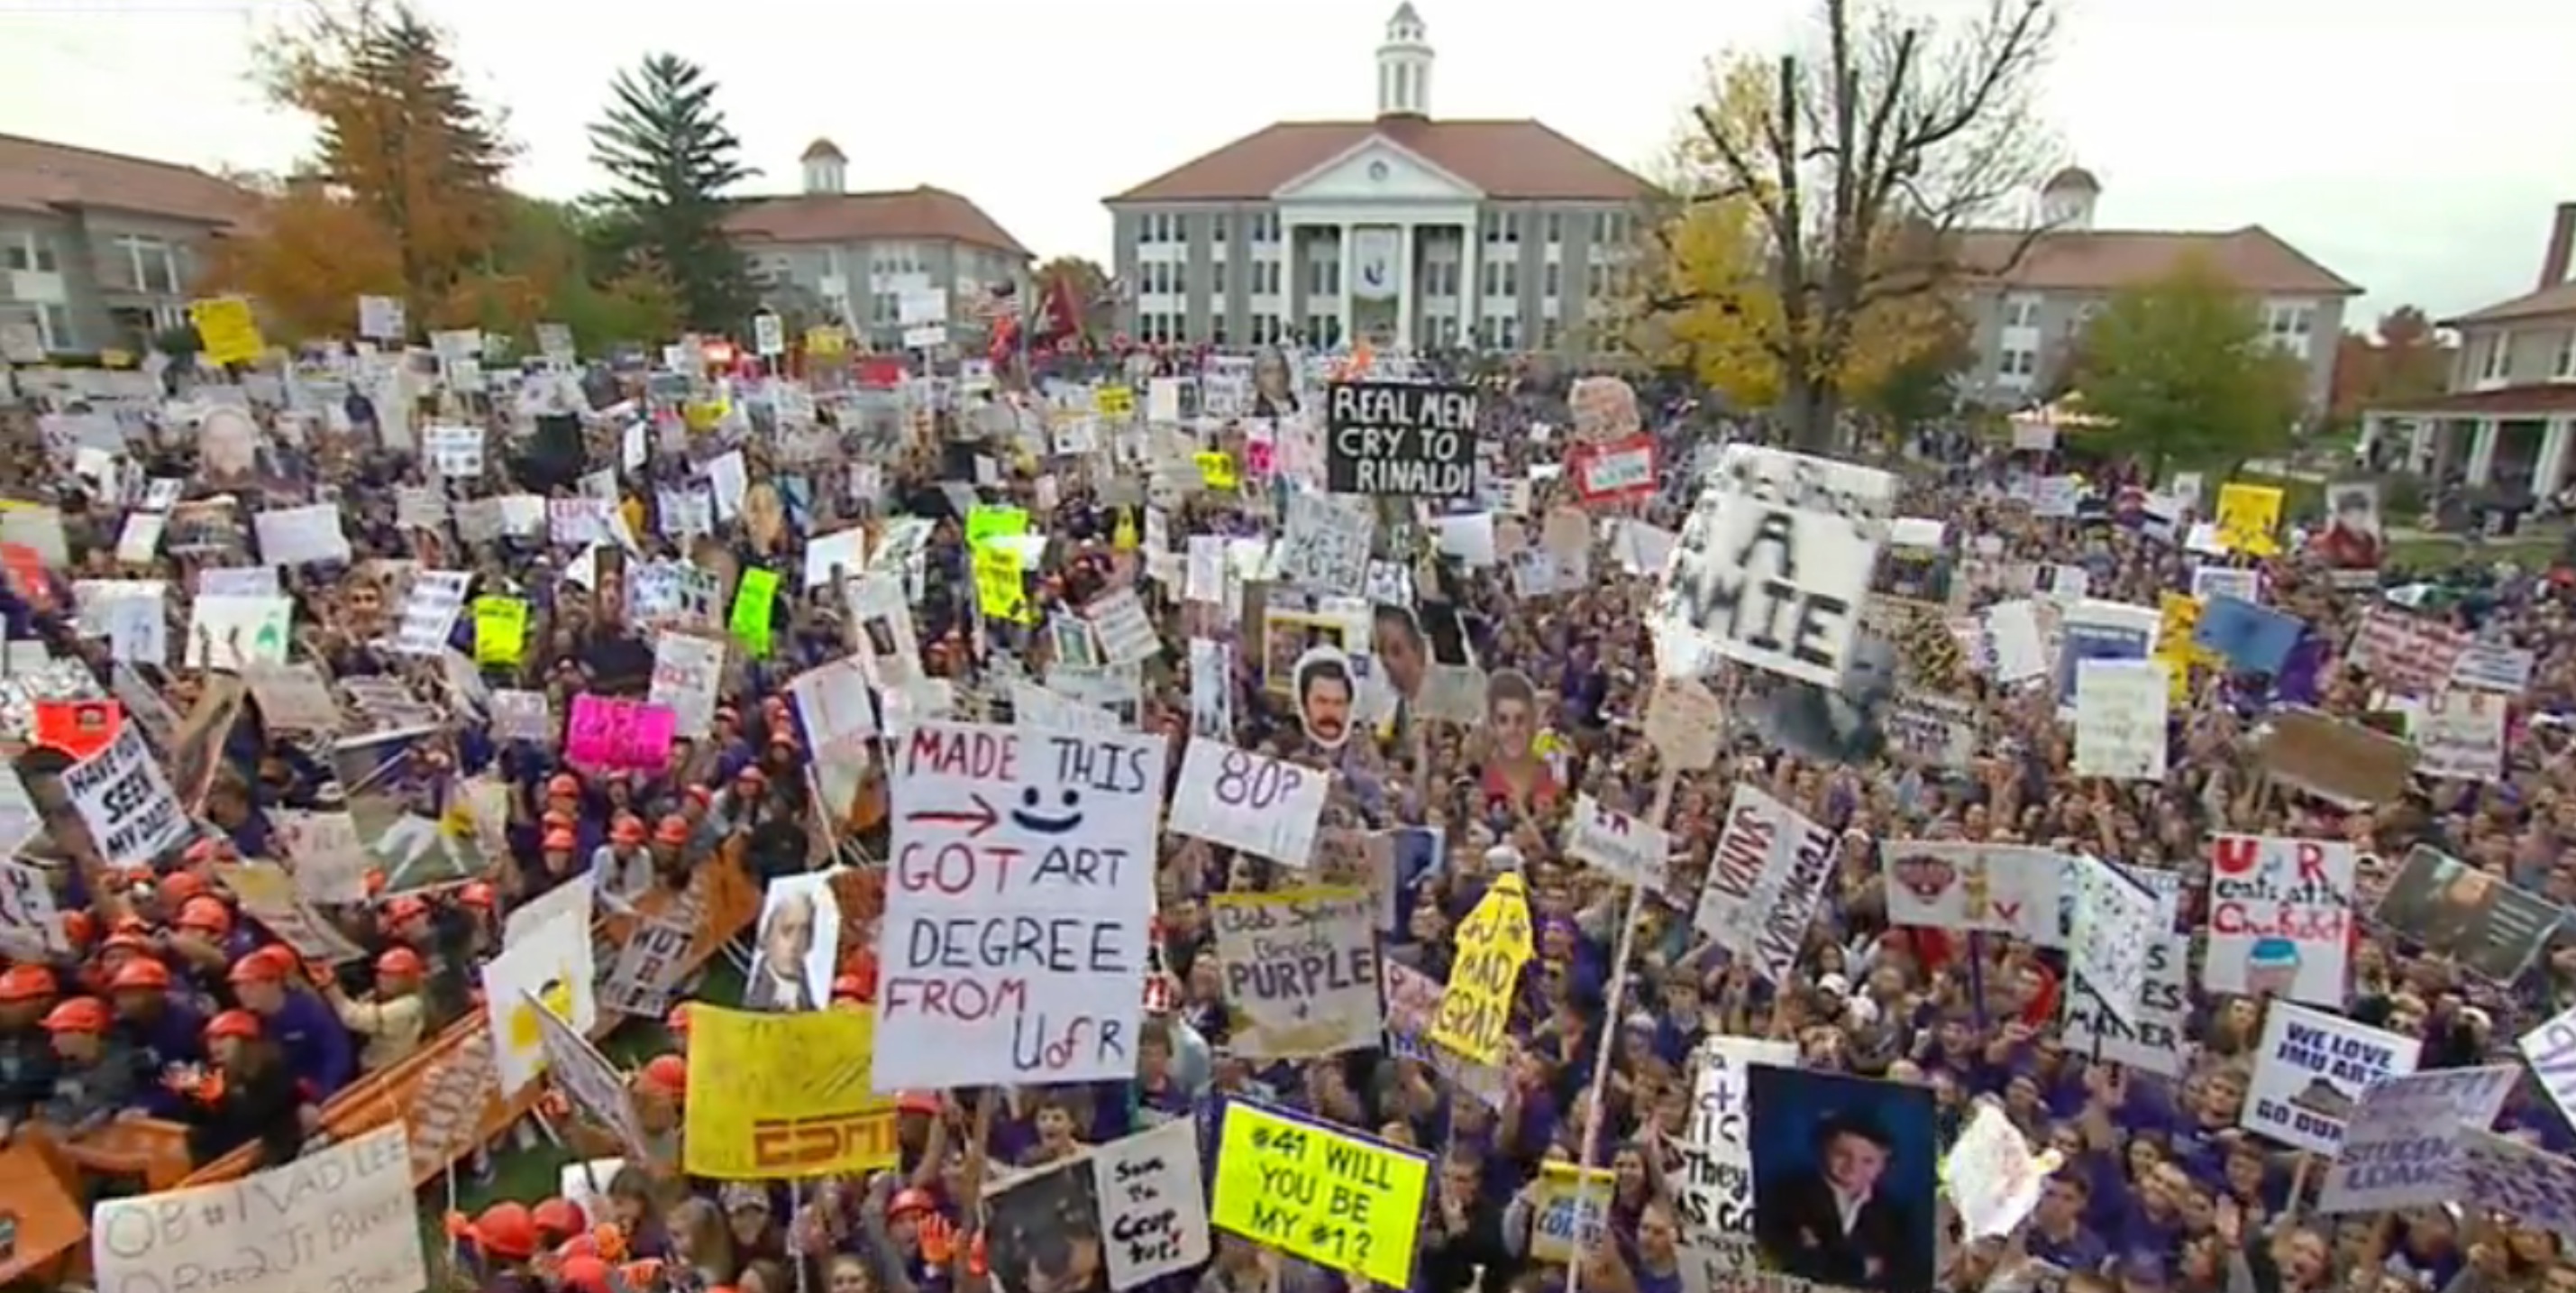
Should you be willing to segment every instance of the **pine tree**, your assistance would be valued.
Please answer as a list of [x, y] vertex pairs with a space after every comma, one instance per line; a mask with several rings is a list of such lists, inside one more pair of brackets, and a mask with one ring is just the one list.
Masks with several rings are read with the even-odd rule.
[[612, 177], [611, 190], [599, 200], [610, 241], [629, 258], [656, 267], [673, 289], [685, 326], [706, 331], [742, 333], [759, 300], [743, 258], [724, 233], [725, 190], [757, 173], [739, 161], [741, 145], [712, 104], [717, 86], [698, 66], [674, 55], [658, 54], [616, 78], [605, 119], [591, 127], [594, 161]]

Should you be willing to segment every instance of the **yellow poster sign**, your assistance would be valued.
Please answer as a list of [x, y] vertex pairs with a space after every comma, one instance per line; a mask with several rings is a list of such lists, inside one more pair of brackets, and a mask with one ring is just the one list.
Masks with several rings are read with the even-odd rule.
[[507, 666], [519, 663], [524, 653], [529, 615], [528, 603], [514, 598], [488, 596], [477, 598], [473, 604], [475, 659], [477, 664]]
[[[1238, 1099], [1223, 1106], [1209, 1224], [1300, 1258], [1397, 1289], [1410, 1285], [1429, 1160], [1368, 1138], [1316, 1125]], [[697, 1041], [692, 1037], [693, 1078]]]
[[1238, 484], [1238, 477], [1232, 457], [1225, 452], [1196, 452], [1194, 460], [1205, 485], [1212, 490], [1234, 490]]
[[255, 363], [264, 354], [266, 347], [248, 300], [236, 297], [201, 299], [188, 306], [190, 321], [204, 347], [205, 358], [218, 364]]
[[840, 1009], [787, 1013], [733, 1011], [699, 1002], [692, 1004], [683, 1157], [687, 1174], [722, 1180], [804, 1179], [852, 1175], [895, 1165], [898, 1154], [895, 1104], [871, 1091], [874, 1013]]
[[1519, 973], [1535, 952], [1524, 882], [1516, 871], [1499, 876], [1456, 931], [1459, 952], [1428, 1035], [1431, 1041], [1473, 1061], [1489, 1065], [1500, 1061], [1508, 1031], [1510, 1015]]
[[1122, 385], [1100, 386], [1095, 393], [1095, 407], [1102, 417], [1122, 419], [1132, 416], [1135, 406], [1133, 389]]
[[989, 619], [1032, 624], [1036, 620], [1027, 599], [1023, 577], [1024, 569], [1020, 551], [1014, 545], [990, 544], [973, 550], [973, 566], [980, 612]]
[[1544, 1262], [1567, 1263], [1578, 1247], [1588, 1251], [1600, 1241], [1616, 1179], [1609, 1170], [1594, 1168], [1587, 1172], [1571, 1163], [1542, 1162], [1530, 1240], [1530, 1256]]
[[848, 335], [845, 329], [835, 326], [817, 326], [808, 328], [804, 335], [804, 347], [810, 358], [829, 359], [841, 357], [848, 349]]
[[2220, 542], [2228, 551], [2266, 557], [2280, 553], [2275, 537], [2283, 512], [2283, 491], [2276, 487], [2230, 483], [2222, 486], [2218, 495], [2214, 520]]
[[2200, 599], [2184, 594], [2168, 591], [2161, 594], [2159, 625], [2154, 658], [2166, 663], [2170, 698], [2175, 703], [2187, 702], [2190, 694], [2190, 665], [2210, 662], [2211, 654], [2194, 647], [2193, 638], [2203, 605]]
[[729, 627], [733, 636], [743, 642], [754, 658], [764, 658], [772, 651], [773, 607], [779, 584], [778, 573], [764, 568], [751, 568], [743, 571], [729, 615]]

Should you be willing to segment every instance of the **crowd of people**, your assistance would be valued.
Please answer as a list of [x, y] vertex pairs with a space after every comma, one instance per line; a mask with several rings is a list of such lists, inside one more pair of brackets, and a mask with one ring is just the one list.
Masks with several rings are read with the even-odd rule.
[[[2568, 585], [2541, 570], [2327, 571], [2286, 516], [2268, 554], [2203, 552], [2115, 505], [2166, 487], [2122, 462], [2086, 463], [2080, 515], [2040, 515], [2027, 484], [2077, 469], [1940, 428], [1882, 437], [1872, 461], [1899, 474], [1901, 515], [1946, 521], [1924, 588], [1946, 651], [1891, 640], [1893, 683], [1820, 689], [1730, 661], [1703, 671], [1722, 722], [1703, 761], [1655, 744], [1648, 713], [1676, 666], [1655, 599], [1710, 462], [1764, 430], [1662, 386], [1604, 408], [1526, 373], [1478, 381], [1481, 498], [1422, 512], [1377, 501], [1373, 552], [1404, 587], [1360, 589], [1370, 628], [1333, 642], [1402, 698], [1377, 713], [1349, 673], [1308, 669], [1312, 625], [1281, 641], [1239, 593], [1195, 594], [1191, 538], [1275, 536], [1313, 480], [1280, 425], [1315, 426], [1324, 385], [1366, 357], [1177, 357], [1088, 383], [912, 378], [891, 392], [820, 374], [566, 372], [541, 364], [479, 396], [407, 385], [398, 408], [345, 355], [262, 385], [208, 375], [173, 400], [47, 386], [26, 372], [7, 420], [13, 477], [6, 610], [24, 791], [23, 886], [0, 980], [0, 1138], [78, 1145], [138, 1119], [181, 1126], [190, 1163], [277, 1167], [334, 1137], [333, 1098], [404, 1064], [486, 1009], [479, 972], [518, 914], [570, 885], [592, 888], [603, 922], [735, 875], [754, 889], [822, 868], [879, 869], [889, 849], [884, 770], [830, 771], [793, 681], [854, 654], [868, 659], [884, 730], [931, 717], [1007, 722], [1010, 688], [1065, 663], [1054, 626], [1112, 590], [1135, 589], [1161, 640], [1128, 694], [1104, 703], [1131, 730], [1214, 741], [1333, 774], [1316, 855], [1303, 868], [1166, 833], [1157, 872], [1157, 963], [1132, 1082], [900, 1093], [896, 1166], [825, 1182], [706, 1181], [681, 1170], [692, 1001], [730, 990], [722, 955], [677, 970], [652, 1005], [612, 1011], [649, 1044], [625, 1066], [650, 1161], [628, 1161], [580, 1198], [487, 1198], [451, 1217], [445, 1274], [479, 1290], [903, 1293], [999, 1280], [1033, 1293], [1103, 1287], [1097, 1253], [990, 1266], [974, 1189], [1176, 1120], [1197, 1120], [1207, 1156], [1224, 1103], [1246, 1098], [1430, 1156], [1411, 1285], [1424, 1293], [1713, 1293], [1785, 1282], [1900, 1292], [2048, 1287], [2080, 1293], [2576, 1293], [2576, 1260], [2543, 1221], [2454, 1204], [2320, 1216], [2325, 1156], [2242, 1129], [2270, 995], [2210, 991], [2191, 965], [2172, 968], [2183, 1023], [2152, 1070], [2067, 1039], [2077, 993], [2066, 943], [1904, 924], [1887, 846], [1898, 839], [2023, 844], [2173, 877], [2172, 935], [2207, 928], [2211, 839], [2230, 832], [2360, 845], [2369, 886], [2420, 844], [2556, 904], [2576, 892], [2570, 765], [2554, 721], [2576, 703]], [[1532, 944], [1512, 983], [1502, 1058], [1475, 1064], [1389, 1025], [1385, 1045], [1289, 1059], [1241, 1052], [1210, 899], [1338, 882], [1392, 894], [1376, 951], [1391, 972], [1448, 982], [1470, 917], [1507, 874], [1525, 891]], [[2088, 597], [2155, 609], [2205, 566], [2252, 572], [2268, 605], [2303, 620], [2324, 659], [2297, 682], [2201, 659], [2177, 691], [2161, 779], [2088, 777], [2049, 682], [2005, 684], [1974, 627], [1985, 608], [2079, 569]], [[2533, 658], [2504, 765], [2487, 781], [2417, 779], [2383, 802], [2337, 804], [2265, 776], [2247, 751], [2275, 705], [2352, 718], [2390, 707], [2353, 641], [2398, 585], [2439, 590], [2404, 613]], [[1936, 1122], [1929, 1144], [1847, 1108], [1818, 1112], [1802, 1183], [1764, 1190], [1738, 1264], [1697, 1262], [1720, 1229], [1691, 1191], [1710, 1054], [1728, 1038], [1779, 1043], [1813, 1082], [1838, 1074], [1928, 1090]], [[2342, 1016], [2421, 1043], [2423, 1069], [2521, 1061], [2513, 1042], [2571, 1001], [2576, 937], [2502, 982], [2372, 924], [2355, 892]], [[1694, 920], [1739, 788], [1753, 787], [1830, 834], [1831, 872], [1786, 964], [1770, 966]], [[713, 713], [650, 760], [575, 767], [565, 723], [581, 697], [643, 698], [667, 634], [717, 641], [725, 655]], [[2050, 1164], [2025, 1220], [1970, 1239], [1923, 1163], [1991, 1107]], [[293, 930], [245, 876], [322, 865], [308, 825], [369, 802], [437, 820], [461, 866], [430, 884], [371, 812], [351, 813], [370, 861], [356, 893], [305, 887]], [[122, 805], [73, 784], [107, 746], [49, 731], [55, 707], [103, 699], [144, 742], [183, 821], [137, 848]], [[1316, 1293], [1369, 1281], [1221, 1229], [1205, 1265], [1155, 1281], [1223, 1293]], [[870, 911], [848, 906], [825, 985], [755, 980], [750, 1008], [872, 1011], [880, 974]], [[1571, 855], [1578, 804], [1601, 804], [1669, 833], [1669, 871], [1653, 893]], [[1659, 464], [1642, 490], [1586, 510], [1564, 469], [1568, 449], [1633, 417]], [[194, 605], [229, 570], [260, 570], [292, 607], [282, 644], [256, 650]], [[923, 521], [899, 634], [847, 597], [856, 565], [903, 517]], [[987, 508], [1028, 516], [1023, 615], [996, 618], [972, 527]], [[255, 514], [333, 503], [346, 554], [280, 568]], [[1604, 1169], [1608, 1199], [1570, 1252], [1546, 1236], [1551, 1165]], [[509, 495], [601, 500], [600, 528], [468, 524], [476, 503]], [[275, 711], [264, 669], [314, 665], [341, 711], [336, 732]], [[2557, 1153], [2576, 1148], [2567, 1119], [2526, 1075], [2499, 1126]], [[465, 579], [431, 650], [400, 642], [429, 571]], [[1959, 717], [1960, 740], [1889, 740], [1895, 707], [1928, 696]], [[1188, 383], [1187, 416], [1165, 425], [1101, 396], [1158, 379]], [[149, 628], [100, 609], [97, 582], [157, 580]], [[1432, 701], [1423, 676], [1468, 665], [1485, 681], [1469, 714]], [[714, 608], [675, 606], [655, 572], [681, 564], [715, 575]], [[539, 1110], [584, 1158], [617, 1143], [565, 1104]], [[776, 572], [776, 602], [746, 624], [734, 592], [754, 570]], [[544, 696], [544, 732], [518, 727], [503, 693]], [[504, 1153], [508, 1142], [460, 1154], [465, 1190]], [[1539, 533], [1574, 508], [1581, 559]], [[97, 1198], [148, 1188], [111, 1170], [83, 1180]], [[513, 630], [478, 609], [495, 597], [526, 608]], [[138, 552], [134, 517], [167, 518]]]

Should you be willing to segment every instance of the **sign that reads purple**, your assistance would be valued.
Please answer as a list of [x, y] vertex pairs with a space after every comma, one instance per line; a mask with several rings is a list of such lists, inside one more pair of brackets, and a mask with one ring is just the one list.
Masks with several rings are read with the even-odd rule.
[[979, 724], [932, 722], [913, 727], [894, 754], [891, 781], [893, 858], [880, 937], [879, 1030], [872, 1077], [879, 1091], [988, 1084], [1132, 1080], [1154, 892], [1154, 870], [1168, 747], [1160, 734], [1047, 732]]

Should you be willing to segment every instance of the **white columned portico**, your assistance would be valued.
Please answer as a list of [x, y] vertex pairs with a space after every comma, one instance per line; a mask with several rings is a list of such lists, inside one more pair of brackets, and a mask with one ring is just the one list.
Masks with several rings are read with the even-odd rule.
[[1354, 223], [1346, 218], [1338, 224], [1338, 258], [1336, 280], [1341, 288], [1339, 309], [1341, 320], [1339, 341], [1344, 347], [1357, 348], [1356, 277], [1352, 260]]
[[2435, 458], [2436, 450], [2437, 419], [2417, 415], [2410, 420], [2408, 468], [2420, 474], [2430, 473]]
[[2475, 487], [2487, 487], [2491, 482], [2495, 453], [2500, 432], [2499, 421], [2491, 416], [2475, 419], [2470, 451], [2466, 472], [2466, 484]]
[[2576, 435], [2576, 417], [2561, 415], [2547, 420], [2540, 449], [2534, 466], [2533, 491], [2544, 497], [2557, 493], [2563, 486], [2572, 435]]
[[1397, 223], [1398, 246], [1396, 271], [1398, 321], [1397, 326], [1397, 345], [1407, 351], [1418, 348], [1417, 325], [1417, 298], [1421, 289], [1415, 271], [1415, 242], [1419, 229], [1410, 221]]

